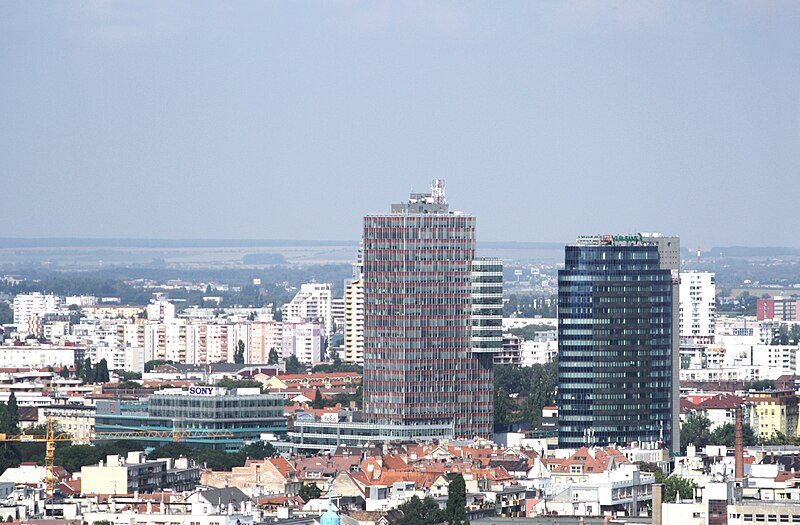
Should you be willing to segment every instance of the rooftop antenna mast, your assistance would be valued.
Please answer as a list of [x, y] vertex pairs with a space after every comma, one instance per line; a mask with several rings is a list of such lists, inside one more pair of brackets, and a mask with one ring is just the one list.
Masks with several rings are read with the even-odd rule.
[[434, 203], [439, 204], [446, 204], [445, 191], [445, 179], [434, 179], [431, 186], [431, 194]]

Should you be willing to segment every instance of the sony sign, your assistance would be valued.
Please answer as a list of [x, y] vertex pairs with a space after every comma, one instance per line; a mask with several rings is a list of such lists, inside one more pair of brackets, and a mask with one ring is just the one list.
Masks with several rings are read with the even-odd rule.
[[192, 395], [206, 395], [206, 396], [215, 394], [215, 388], [207, 386], [190, 386], [189, 389], [189, 394]]

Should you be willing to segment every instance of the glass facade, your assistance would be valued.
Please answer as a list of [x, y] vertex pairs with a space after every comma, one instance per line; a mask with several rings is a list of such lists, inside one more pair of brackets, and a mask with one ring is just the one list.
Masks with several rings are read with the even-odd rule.
[[451, 212], [443, 202], [427, 203], [431, 195], [413, 195], [408, 204], [393, 205], [391, 214], [366, 216], [364, 220], [363, 247], [364, 316], [364, 411], [367, 421], [375, 424], [405, 426], [452, 425], [456, 437], [491, 436], [493, 420], [492, 366], [472, 354], [472, 265], [475, 258], [475, 217]]
[[599, 245], [570, 245], [565, 249], [565, 269], [558, 272], [558, 367], [559, 447], [572, 448], [594, 444], [603, 445], [636, 441], [662, 442], [671, 447], [672, 423], [674, 301], [672, 272], [662, 267], [658, 245], [641, 242]]
[[[231, 433], [233, 437], [217, 438], [188, 437], [183, 440], [187, 443], [214, 448], [237, 450], [246, 442], [260, 439], [260, 435], [266, 433], [285, 434], [287, 427], [283, 411], [283, 399], [279, 396], [248, 393], [240, 394], [237, 389], [227, 390], [219, 388], [214, 395], [193, 395], [185, 391], [178, 393], [157, 393], [149, 396], [145, 404], [98, 404], [95, 427], [98, 432], [108, 432], [132, 430], [156, 430], [160, 431], [183, 430], [200, 431], [204, 430], [225, 431]], [[163, 439], [155, 441], [167, 442], [171, 440]]]

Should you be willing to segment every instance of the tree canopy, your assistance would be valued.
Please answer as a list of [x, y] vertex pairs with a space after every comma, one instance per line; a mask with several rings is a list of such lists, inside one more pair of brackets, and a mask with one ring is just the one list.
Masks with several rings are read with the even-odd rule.
[[291, 374], [302, 374], [306, 373], [307, 369], [298, 359], [295, 355], [291, 355], [286, 358], [285, 363], [285, 369], [286, 373]]
[[[557, 363], [553, 361], [544, 364], [535, 364], [530, 367], [522, 367], [507, 365], [500, 365], [495, 367], [495, 423], [509, 423], [521, 421], [527, 421], [534, 427], [539, 421], [543, 407], [555, 405], [555, 394], [557, 383]], [[511, 394], [516, 394], [521, 402], [519, 406], [507, 396]]]
[[697, 487], [697, 485], [693, 480], [675, 475], [671, 475], [664, 480], [664, 502], [668, 503], [677, 501], [677, 497], [680, 496], [681, 500], [691, 499], [694, 495], [694, 491]]
[[[693, 444], [698, 450], [708, 445], [724, 445], [730, 447], [734, 446], [735, 442], [735, 426], [732, 422], [724, 424], [711, 431], [711, 422], [707, 416], [702, 412], [691, 412], [681, 426], [681, 445], [684, 453], [688, 444]], [[757, 436], [749, 425], [743, 425], [743, 440], [745, 445], [749, 446], [757, 444], [758, 440]]]
[[469, 521], [466, 516], [466, 488], [465, 481], [462, 474], [458, 474], [450, 483], [448, 487], [448, 495], [447, 504], [445, 512], [445, 518], [449, 525], [469, 525]]
[[302, 498], [304, 502], [308, 502], [309, 500], [314, 499], [320, 498], [321, 492], [318, 486], [314, 483], [304, 483], [300, 489], [298, 495]]
[[434, 525], [444, 522], [446, 518], [444, 513], [439, 507], [435, 500], [429, 496], [422, 499], [415, 495], [408, 501], [399, 506], [398, 509], [403, 512], [403, 517], [395, 523], [398, 525]]
[[687, 417], [680, 429], [680, 441], [682, 449], [685, 452], [687, 445], [691, 444], [700, 449], [711, 443], [711, 432], [710, 430], [711, 422], [705, 414], [701, 412], [692, 412]]
[[240, 339], [237, 344], [237, 347], [234, 353], [234, 363], [241, 364], [245, 363], [245, 355], [244, 357], [245, 350], [245, 343]]
[[205, 465], [212, 470], [229, 471], [234, 467], [243, 466], [248, 459], [262, 459], [275, 456], [276, 452], [271, 443], [259, 441], [242, 447], [238, 452], [231, 453], [221, 450], [198, 449], [181, 442], [167, 444], [155, 449], [147, 457], [151, 459], [169, 457], [173, 458], [186, 457]]

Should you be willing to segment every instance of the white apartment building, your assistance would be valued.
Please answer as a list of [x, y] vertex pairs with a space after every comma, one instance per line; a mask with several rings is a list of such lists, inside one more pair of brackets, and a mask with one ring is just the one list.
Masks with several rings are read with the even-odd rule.
[[145, 361], [156, 360], [154, 359], [169, 360], [178, 363], [187, 363], [187, 325], [181, 320], [176, 320], [176, 322], [169, 324], [149, 324], [145, 325]]
[[331, 299], [331, 313], [333, 325], [333, 331], [340, 332], [344, 330], [345, 316], [346, 309], [344, 297], [340, 297]]
[[19, 326], [20, 331], [27, 331], [28, 323], [31, 316], [40, 316], [46, 313], [56, 313], [61, 305], [61, 298], [51, 294], [45, 295], [38, 292], [28, 294], [19, 294], [14, 297], [12, 305], [14, 324]]
[[363, 279], [360, 278], [349, 282], [345, 287], [345, 309], [344, 332], [344, 362], [363, 365], [364, 355], [364, 292]]
[[72, 326], [71, 335], [65, 336], [65, 340], [72, 342], [78, 345], [93, 346], [117, 346], [118, 337], [117, 333], [118, 329], [119, 320], [110, 320], [106, 319], [100, 320], [87, 320]]
[[302, 322], [298, 323], [284, 322], [282, 333], [282, 346], [281, 355], [285, 358], [291, 355], [295, 355], [301, 363], [313, 365], [318, 364], [324, 360], [326, 348], [325, 329], [323, 324], [319, 322]]
[[148, 321], [162, 323], [171, 323], [175, 318], [175, 306], [168, 301], [158, 300], [148, 305], [146, 310]]
[[37, 346], [0, 346], [0, 362], [4, 368], [41, 368], [65, 366], [72, 367], [75, 363], [75, 347], [61, 347], [45, 345], [39, 345]]
[[131, 372], [136, 372], [143, 373], [145, 366], [145, 350], [143, 346], [141, 347], [123, 347], [124, 357], [124, 370]]
[[97, 304], [97, 297], [88, 295], [82, 295], [78, 296], [66, 296], [64, 303], [67, 306], [72, 306], [72, 305], [81, 307], [94, 306]]
[[248, 325], [249, 331], [246, 358], [246, 363], [267, 363], [269, 358], [269, 353], [274, 348], [280, 356], [282, 352], [283, 340], [283, 324], [279, 322], [270, 321], [268, 322], [254, 322]]
[[145, 327], [144, 323], [120, 323], [116, 325], [117, 331], [117, 345], [124, 348], [144, 348], [145, 344]]
[[307, 283], [301, 285], [300, 289], [293, 299], [282, 306], [283, 321], [293, 323], [308, 321], [320, 321], [324, 324], [325, 336], [329, 337], [333, 330], [333, 323], [331, 309], [332, 292], [330, 283]]
[[793, 375], [798, 373], [798, 353], [800, 346], [794, 345], [755, 345], [750, 347], [751, 359], [753, 364], [771, 369], [776, 378], [783, 374]]
[[715, 274], [711, 272], [682, 272], [680, 276], [680, 334], [682, 341], [694, 343], [713, 343], [715, 332], [716, 306]]
[[95, 427], [95, 421], [96, 407], [90, 405], [74, 404], [65, 404], [61, 405], [53, 405], [45, 407], [41, 407], [38, 411], [38, 420], [39, 424], [46, 424], [49, 417], [57, 426], [60, 430], [69, 434], [74, 438], [73, 444], [91, 444], [89, 438], [94, 435]]
[[66, 337], [68, 337], [70, 333], [70, 323], [66, 321], [51, 321], [53, 322], [48, 322], [41, 326], [41, 335], [46, 340], [56, 344], [63, 344]]
[[95, 364], [99, 363], [101, 360], [105, 359], [109, 370], [116, 370], [125, 369], [125, 350], [115, 345], [113, 346], [95, 346], [87, 347], [86, 351], [84, 355], [90, 359]]
[[520, 366], [525, 367], [529, 367], [535, 364], [545, 364], [556, 359], [558, 352], [558, 345], [557, 336], [547, 338], [543, 337], [532, 340], [526, 340], [521, 342], [520, 347]]
[[187, 326], [187, 362], [193, 364], [209, 364], [221, 362], [233, 362], [237, 341], [233, 340], [233, 326], [226, 324], [217, 324], [203, 323], [201, 324], [191, 324]]

